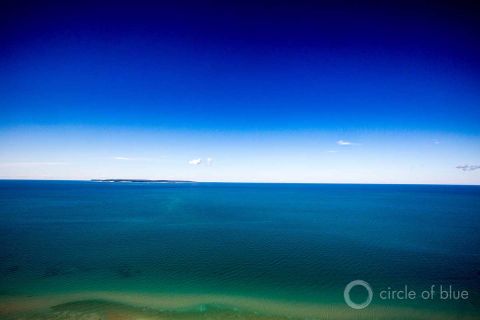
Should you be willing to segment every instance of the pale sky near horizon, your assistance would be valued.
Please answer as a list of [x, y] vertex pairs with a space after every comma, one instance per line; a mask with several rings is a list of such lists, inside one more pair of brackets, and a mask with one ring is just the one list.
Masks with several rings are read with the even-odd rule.
[[[0, 134], [2, 149], [0, 153], [0, 177], [10, 179], [74, 179], [115, 178], [174, 179], [202, 181], [266, 182], [353, 183], [414, 183], [449, 184], [480, 184], [480, 171], [471, 166], [479, 156], [479, 150], [474, 147], [480, 142], [477, 137], [404, 132], [400, 133], [341, 132], [337, 133], [312, 131], [298, 132], [260, 132], [247, 134], [236, 132], [181, 132], [111, 128], [107, 129], [71, 128], [37, 128], [7, 130]], [[456, 168], [465, 165], [470, 167]]]

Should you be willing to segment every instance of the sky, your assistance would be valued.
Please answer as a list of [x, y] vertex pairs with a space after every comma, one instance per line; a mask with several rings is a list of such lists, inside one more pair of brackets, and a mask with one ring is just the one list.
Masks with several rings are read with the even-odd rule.
[[480, 9], [472, 2], [450, 1], [83, 1], [6, 1], [0, 7], [0, 179], [78, 179], [111, 178], [176, 179], [200, 181], [267, 182], [480, 184]]

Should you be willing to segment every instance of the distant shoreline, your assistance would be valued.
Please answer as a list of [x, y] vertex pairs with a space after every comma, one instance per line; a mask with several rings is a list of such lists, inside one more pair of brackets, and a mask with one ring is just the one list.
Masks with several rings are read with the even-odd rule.
[[116, 182], [123, 183], [127, 182], [140, 183], [192, 183], [196, 181], [182, 180], [159, 180], [139, 179], [92, 179], [89, 181], [98, 182], [113, 182], [118, 183]]

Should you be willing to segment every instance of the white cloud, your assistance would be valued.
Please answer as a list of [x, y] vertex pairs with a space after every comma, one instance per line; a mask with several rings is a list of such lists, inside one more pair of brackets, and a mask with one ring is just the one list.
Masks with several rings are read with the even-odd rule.
[[206, 159], [206, 162], [208, 166], [212, 165], [213, 163], [213, 158], [210, 158], [210, 157]]
[[202, 163], [202, 159], [200, 158], [198, 159], [193, 159], [188, 162], [190, 165], [198, 165]]
[[463, 171], [473, 171], [479, 169], [480, 169], [480, 165], [460, 165], [455, 168], [462, 170]]
[[359, 145], [359, 143], [356, 143], [344, 140], [339, 140], [338, 139], [337, 144], [343, 146], [348, 146]]
[[433, 143], [437, 145], [440, 144], [440, 141], [436, 139], [435, 140], [434, 138]]
[[335, 150], [328, 150], [325, 152], [330, 153], [336, 153], [339, 151]]

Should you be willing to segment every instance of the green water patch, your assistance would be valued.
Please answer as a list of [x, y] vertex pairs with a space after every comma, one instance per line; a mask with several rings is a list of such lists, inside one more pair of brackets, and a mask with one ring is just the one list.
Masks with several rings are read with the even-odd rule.
[[10, 320], [24, 319], [25, 320], [123, 320], [138, 319], [147, 320], [176, 319], [180, 320], [201, 319], [217, 320], [224, 319], [249, 319], [254, 320], [293, 319], [293, 318], [263, 314], [241, 310], [237, 308], [216, 304], [201, 304], [175, 310], [161, 310], [145, 307], [140, 307], [104, 300], [84, 300], [60, 304], [52, 307], [47, 311], [24, 313], [26, 312], [1, 317], [1, 319]]
[[36, 297], [16, 297], [9, 300], [0, 300], [0, 319], [11, 320], [45, 320], [49, 319], [62, 320], [71, 320], [75, 319], [86, 320], [155, 320], [168, 319], [172, 320], [207, 319], [250, 319], [254, 320], [287, 319], [397, 319], [478, 319], [478, 312], [443, 309], [427, 308], [420, 306], [415, 307], [406, 305], [386, 306], [374, 304], [363, 310], [354, 310], [340, 304], [304, 304], [291, 301], [277, 301], [247, 297], [195, 295], [184, 296], [180, 295], [158, 295], [126, 294], [102, 292], [91, 292], [79, 294]]

